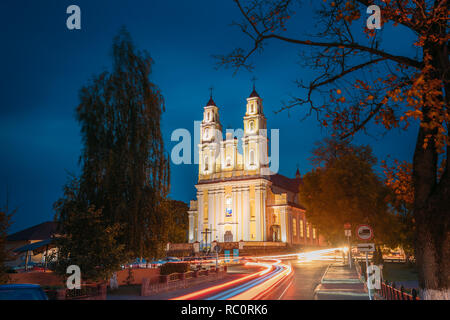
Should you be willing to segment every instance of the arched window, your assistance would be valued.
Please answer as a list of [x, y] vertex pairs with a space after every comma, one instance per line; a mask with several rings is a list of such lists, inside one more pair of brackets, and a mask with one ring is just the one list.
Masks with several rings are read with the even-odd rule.
[[204, 139], [208, 139], [209, 134], [209, 130], [210, 129], [206, 128], [204, 130]]
[[251, 121], [249, 123], [249, 131], [252, 132], [254, 131], [254, 123], [255, 122]]
[[249, 155], [249, 163], [251, 166], [255, 165], [255, 161], [254, 150], [252, 150], [254, 149], [250, 150]]
[[204, 163], [205, 161], [204, 166], [204, 171], [208, 171], [208, 158], [206, 155], [205, 158]]
[[293, 218], [292, 222], [293, 226], [292, 233], [293, 231], [293, 236], [296, 237], [297, 235], [297, 222], [296, 218]]
[[211, 112], [208, 112], [208, 121], [211, 121]]
[[299, 222], [300, 226], [299, 227], [300, 238], [301, 236], [303, 239], [304, 235], [304, 224], [302, 219], [300, 219]]
[[226, 160], [226, 166], [229, 167], [231, 166], [231, 158], [229, 155]]

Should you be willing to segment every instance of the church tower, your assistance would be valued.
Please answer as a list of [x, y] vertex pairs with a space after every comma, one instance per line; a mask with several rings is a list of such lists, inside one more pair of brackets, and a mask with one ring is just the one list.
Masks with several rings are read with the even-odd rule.
[[262, 173], [261, 169], [268, 167], [267, 130], [266, 119], [263, 112], [262, 100], [256, 91], [253, 85], [253, 90], [247, 100], [246, 112], [244, 118], [244, 128], [243, 147], [244, 169], [250, 175], [260, 174]]
[[201, 136], [199, 148], [199, 178], [207, 178], [211, 176], [220, 169], [215, 167], [221, 163], [217, 161], [220, 154], [220, 143], [222, 140], [222, 127], [219, 118], [219, 110], [214, 101], [213, 100], [212, 95], [204, 108], [203, 119], [201, 125]]

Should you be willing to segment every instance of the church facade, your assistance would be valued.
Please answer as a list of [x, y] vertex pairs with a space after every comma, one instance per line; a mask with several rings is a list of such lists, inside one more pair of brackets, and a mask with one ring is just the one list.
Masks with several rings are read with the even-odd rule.
[[222, 128], [219, 118], [219, 109], [211, 98], [204, 108], [199, 147], [199, 170], [197, 188], [197, 199], [190, 202], [189, 219], [189, 242], [210, 243], [214, 240], [220, 242], [252, 241], [262, 241], [285, 242], [291, 244], [320, 245], [319, 236], [316, 229], [307, 221], [305, 209], [300, 204], [298, 195], [301, 184], [301, 178], [298, 168], [294, 179], [278, 174], [270, 173], [268, 166], [268, 145], [266, 119], [263, 112], [262, 100], [254, 88], [247, 100], [243, 123], [242, 154], [238, 150], [238, 139], [228, 132], [224, 141], [222, 137]]

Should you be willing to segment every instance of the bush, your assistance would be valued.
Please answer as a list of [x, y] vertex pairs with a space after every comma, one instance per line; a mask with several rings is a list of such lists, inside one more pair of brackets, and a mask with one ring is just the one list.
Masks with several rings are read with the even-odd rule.
[[187, 272], [189, 268], [189, 264], [187, 263], [164, 263], [160, 268], [160, 274], [163, 275], [168, 275], [174, 273], [183, 273]]

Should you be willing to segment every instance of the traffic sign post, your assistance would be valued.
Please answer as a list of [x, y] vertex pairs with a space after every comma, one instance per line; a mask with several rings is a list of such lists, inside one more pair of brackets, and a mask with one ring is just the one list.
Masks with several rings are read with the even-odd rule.
[[[362, 224], [364, 225], [359, 225], [357, 228], [356, 234], [359, 239], [365, 241], [371, 240], [373, 237], [373, 232], [372, 228], [368, 225], [366, 224]], [[366, 256], [366, 277], [367, 282], [369, 281], [369, 277], [368, 276], [369, 272], [368, 253], [368, 252], [372, 252], [375, 251], [375, 247], [374, 243], [366, 243], [362, 244], [358, 244], [358, 251], [361, 252], [365, 252]], [[370, 289], [369, 292], [369, 299], [372, 300], [371, 291]]]
[[368, 225], [359, 225], [357, 228], [356, 234], [359, 239], [364, 241], [371, 240], [373, 237], [373, 232], [372, 228]]
[[374, 243], [365, 243], [363, 244], [358, 244], [358, 250], [359, 252], [363, 252], [367, 253], [369, 252], [373, 252], [375, 251], [375, 247]]
[[[351, 236], [351, 225], [350, 223], [346, 223], [345, 225], [344, 223], [345, 235], [347, 237], [348, 243], [348, 253], [349, 267], [352, 268], [351, 248], [350, 238]], [[344, 258], [344, 262], [345, 264], [345, 260]]]

